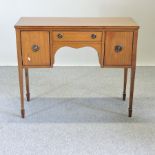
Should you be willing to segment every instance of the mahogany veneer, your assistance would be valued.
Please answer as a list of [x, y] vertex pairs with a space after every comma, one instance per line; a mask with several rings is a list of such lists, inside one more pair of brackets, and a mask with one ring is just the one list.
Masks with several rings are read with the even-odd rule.
[[17, 49], [18, 60], [19, 82], [20, 86], [21, 106], [21, 115], [23, 119], [25, 115], [24, 105], [23, 84], [23, 69], [25, 69], [26, 93], [27, 98], [28, 102], [30, 100], [29, 83], [29, 79], [28, 68], [34, 68], [53, 67], [54, 61], [54, 57], [59, 48], [66, 46], [77, 48], [88, 46], [95, 48], [98, 54], [100, 66], [105, 67], [124, 68], [124, 79], [123, 96], [123, 100], [127, 99], [126, 98], [126, 89], [128, 68], [131, 68], [130, 92], [129, 101], [129, 111], [128, 116], [131, 117], [132, 115], [132, 106], [133, 100], [134, 84], [136, 65], [136, 60], [138, 31], [139, 27], [131, 18], [66, 18], [62, 17], [57, 18], [51, 17], [24, 17], [19, 20], [15, 26], [16, 31]]

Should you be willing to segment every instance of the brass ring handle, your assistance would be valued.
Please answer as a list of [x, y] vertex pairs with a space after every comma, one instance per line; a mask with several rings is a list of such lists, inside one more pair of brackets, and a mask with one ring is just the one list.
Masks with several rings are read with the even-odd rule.
[[39, 46], [34, 44], [33, 46], [32, 44], [32, 51], [35, 52], [39, 51], [40, 49], [40, 47]]
[[63, 37], [63, 35], [59, 33], [57, 34], [57, 38], [62, 39]]
[[96, 39], [97, 35], [96, 37], [96, 34], [91, 34], [91, 38], [94, 39]]
[[115, 52], [118, 53], [122, 51], [123, 50], [123, 46], [121, 45], [116, 45], [115, 48]]

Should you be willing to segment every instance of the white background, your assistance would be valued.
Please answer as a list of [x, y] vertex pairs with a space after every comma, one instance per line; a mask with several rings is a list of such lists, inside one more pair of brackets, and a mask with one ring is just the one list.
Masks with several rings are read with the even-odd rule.
[[[155, 65], [155, 0], [0, 0], [0, 65], [4, 66], [8, 66], [17, 65], [16, 47], [15, 36], [14, 25], [20, 17], [25, 16], [38, 16], [42, 17], [46, 16], [61, 17], [114, 17], [126, 17], [133, 17], [141, 27], [139, 35], [138, 48], [137, 65], [147, 66], [151, 66]], [[97, 54], [94, 49], [86, 47], [79, 49], [73, 49], [68, 47], [66, 48], [62, 48], [56, 55], [56, 65], [98, 65], [98, 61]]]

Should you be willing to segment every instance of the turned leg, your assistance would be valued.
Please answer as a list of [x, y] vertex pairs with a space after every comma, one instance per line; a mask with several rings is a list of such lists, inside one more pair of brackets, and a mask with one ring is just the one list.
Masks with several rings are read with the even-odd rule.
[[129, 104], [129, 110], [128, 108], [129, 112], [128, 110], [128, 116], [131, 117], [132, 117], [132, 109], [133, 99], [134, 87], [135, 73], [136, 68], [134, 67], [131, 68], [131, 73], [130, 86], [130, 91]]
[[21, 117], [24, 118], [25, 116], [24, 103], [24, 98], [23, 85], [23, 68], [22, 67], [18, 67], [19, 77], [19, 81], [20, 91], [20, 95], [21, 109]]
[[126, 90], [127, 80], [128, 68], [124, 68], [124, 79], [123, 92], [123, 99], [125, 102], [126, 98]]
[[30, 97], [29, 86], [29, 75], [28, 68], [25, 68], [25, 75], [26, 89], [26, 95], [27, 101], [30, 101]]

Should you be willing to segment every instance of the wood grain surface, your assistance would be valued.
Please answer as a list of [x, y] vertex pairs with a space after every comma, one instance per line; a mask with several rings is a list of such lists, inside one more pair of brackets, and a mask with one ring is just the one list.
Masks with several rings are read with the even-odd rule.
[[75, 18], [67, 17], [22, 17], [16, 24], [15, 26], [16, 28], [21, 27], [31, 26], [34, 27], [41, 27], [39, 26], [46, 27], [59, 27], [72, 26], [89, 27], [95, 26], [93, 27], [117, 27], [121, 26], [128, 27], [132, 27], [134, 28], [139, 26], [137, 24], [132, 18], [128, 17], [107, 17], [109, 18], [103, 17], [89, 17], [83, 18], [73, 17]]
[[[22, 51], [23, 65], [29, 66], [33, 65], [40, 66], [49, 66], [50, 64], [50, 47], [49, 36], [49, 32], [47, 31], [22, 31], [21, 33]], [[35, 52], [32, 51], [32, 46], [35, 45], [39, 46], [39, 51]]]
[[[57, 31], [53, 32], [53, 41], [90, 41], [92, 42], [101, 41], [102, 37], [102, 32], [79, 32], [71, 31], [73, 32], [60, 31]], [[92, 38], [92, 35], [95, 35], [96, 37], [97, 38]], [[58, 35], [62, 35], [62, 38], [59, 38]]]
[[[126, 65], [131, 65], [132, 53], [133, 32], [106, 32], [105, 50], [105, 61], [104, 65], [122, 65], [128, 66]], [[122, 46], [122, 51], [118, 52], [115, 51], [115, 46], [118, 46], [116, 45]]]

